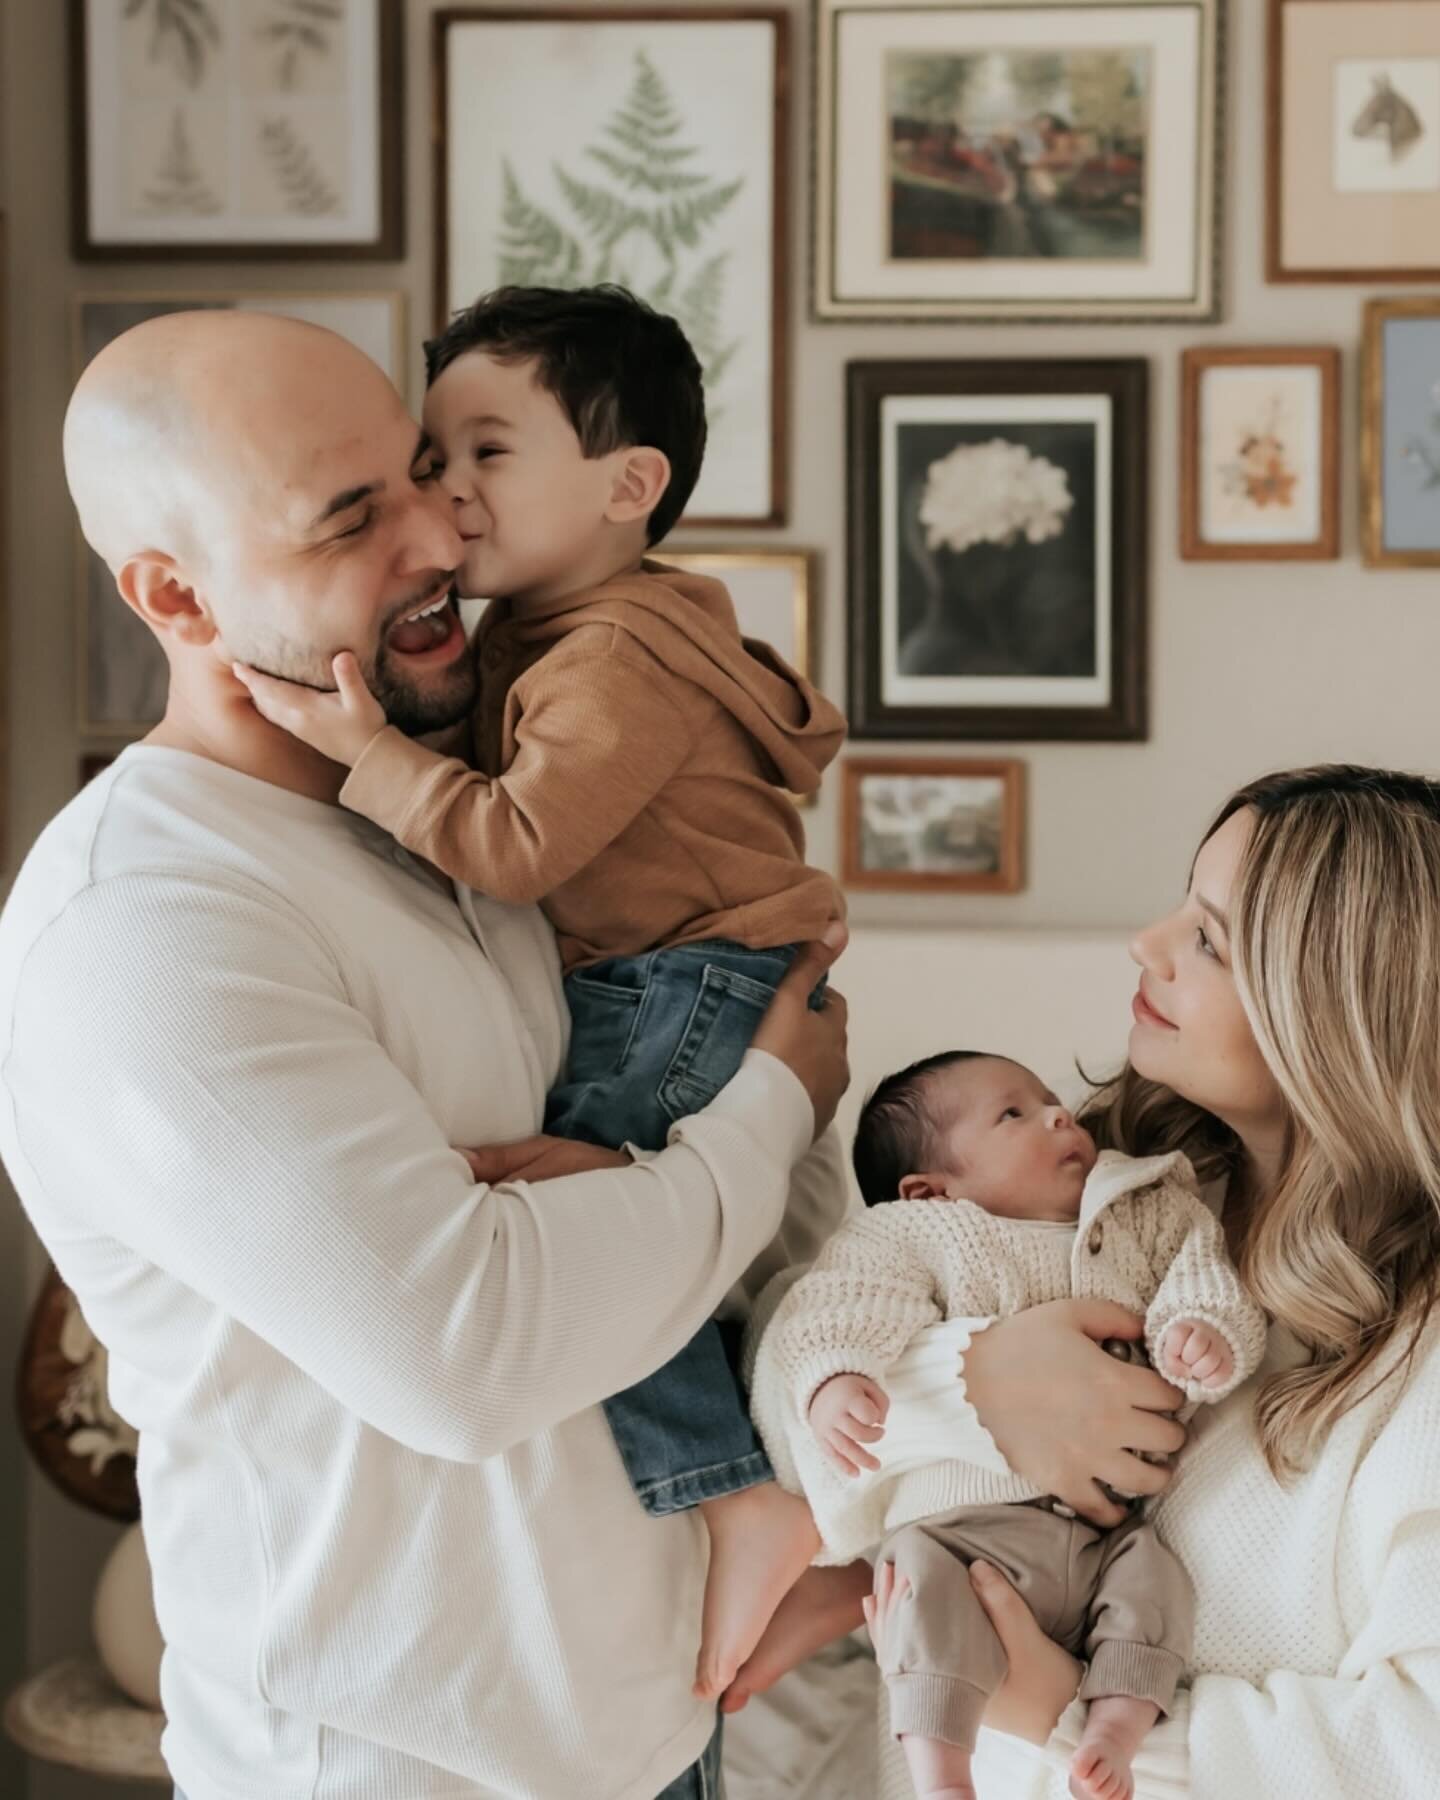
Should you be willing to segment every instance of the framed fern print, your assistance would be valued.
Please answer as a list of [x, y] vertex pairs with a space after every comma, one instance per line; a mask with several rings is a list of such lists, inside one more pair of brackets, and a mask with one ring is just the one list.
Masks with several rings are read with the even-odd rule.
[[402, 0], [71, 0], [72, 248], [79, 259], [397, 258], [402, 255]]
[[561, 11], [444, 10], [435, 15], [435, 317], [437, 328], [481, 292], [507, 282], [570, 287], [616, 281], [680, 321], [704, 367], [709, 434], [705, 462], [684, 525], [779, 525], [785, 519], [785, 250], [788, 16], [782, 12], [740, 8], [613, 10], [592, 7]]

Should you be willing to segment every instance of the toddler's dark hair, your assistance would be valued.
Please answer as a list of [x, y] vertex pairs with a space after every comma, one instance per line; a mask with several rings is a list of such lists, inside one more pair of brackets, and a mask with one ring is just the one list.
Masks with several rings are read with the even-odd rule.
[[886, 1077], [867, 1098], [860, 1116], [852, 1152], [853, 1166], [864, 1204], [869, 1207], [899, 1199], [900, 1181], [907, 1175], [923, 1171], [931, 1164], [936, 1135], [946, 1122], [933, 1116], [926, 1093], [932, 1076], [953, 1066], [991, 1054], [983, 1051], [958, 1050], [936, 1053]]
[[661, 449], [670, 462], [670, 480], [647, 524], [647, 544], [655, 545], [671, 530], [691, 496], [701, 468], [707, 436], [701, 365], [679, 324], [615, 284], [569, 290], [510, 285], [480, 296], [472, 305], [456, 313], [440, 336], [425, 343], [427, 386], [464, 353], [480, 349], [504, 361], [535, 361], [538, 382], [561, 404], [588, 459], [629, 445]]

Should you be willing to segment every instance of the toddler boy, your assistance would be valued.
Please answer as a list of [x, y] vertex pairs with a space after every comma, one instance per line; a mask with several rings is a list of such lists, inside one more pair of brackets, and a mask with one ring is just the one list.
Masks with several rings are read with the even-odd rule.
[[[557, 931], [572, 1022], [567, 1066], [547, 1105], [546, 1131], [606, 1145], [661, 1149], [674, 1120], [703, 1108], [732, 1077], [799, 943], [822, 936], [844, 908], [832, 879], [804, 863], [802, 825], [789, 795], [811, 793], [844, 737], [842, 715], [767, 645], [742, 639], [724, 586], [646, 558], [682, 512], [699, 474], [707, 430], [700, 367], [679, 326], [619, 289], [504, 288], [475, 302], [427, 347], [426, 430], [466, 553], [455, 580], [460, 594], [492, 600], [472, 646], [479, 677], [471, 763], [435, 753], [391, 726], [351, 655], [335, 658], [336, 694], [305, 693], [240, 669], [260, 710], [351, 771], [339, 798], [456, 880], [503, 901], [539, 902]], [[699, 1506], [712, 1545], [695, 1689], [709, 1697], [728, 1685], [783, 1595], [820, 1547], [806, 1503], [777, 1486], [713, 1320], [663, 1370], [605, 1404], [612, 1432], [639, 1499], [655, 1515]], [[388, 628], [372, 683], [383, 692], [383, 658], [442, 661], [457, 654], [456, 595], [437, 595]]]
[[888, 1077], [865, 1106], [853, 1157], [867, 1211], [846, 1223], [780, 1303], [759, 1347], [755, 1412], [782, 1476], [805, 1489], [831, 1558], [843, 1561], [878, 1542], [876, 1595], [886, 1603], [879, 1651], [892, 1718], [918, 1793], [930, 1800], [975, 1800], [969, 1765], [985, 1701], [1005, 1676], [1005, 1656], [967, 1578], [970, 1561], [983, 1558], [1007, 1574], [1050, 1636], [1090, 1660], [1080, 1694], [1092, 1703], [1070, 1776], [1080, 1800], [1129, 1800], [1133, 1752], [1173, 1696], [1190, 1654], [1193, 1602], [1188, 1576], [1137, 1508], [1112, 1531], [1092, 1526], [1017, 1476], [935, 1459], [853, 1482], [885, 1426], [885, 1373], [922, 1328], [948, 1317], [1002, 1316], [1070, 1295], [1106, 1298], [1145, 1316], [1145, 1343], [1154, 1366], [1194, 1401], [1220, 1400], [1257, 1367], [1265, 1342], [1264, 1315], [1238, 1284], [1218, 1222], [1199, 1197], [1188, 1161], [1180, 1154], [1141, 1160], [1103, 1153], [1033, 1073], [1000, 1056], [950, 1051]]

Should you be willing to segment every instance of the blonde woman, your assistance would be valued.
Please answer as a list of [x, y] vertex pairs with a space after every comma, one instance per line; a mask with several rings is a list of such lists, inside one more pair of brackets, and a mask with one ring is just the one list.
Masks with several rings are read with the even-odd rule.
[[[1136, 937], [1131, 951], [1141, 970], [1126, 1070], [1093, 1100], [1085, 1120], [1100, 1142], [1140, 1155], [1183, 1148], [1209, 1183], [1242, 1278], [1272, 1319], [1267, 1359], [1257, 1378], [1196, 1420], [1174, 1480], [1132, 1457], [1180, 1428], [1155, 1415], [1157, 1376], [1118, 1363], [1093, 1344], [1120, 1323], [1092, 1304], [1062, 1302], [1000, 1321], [953, 1322], [930, 1329], [881, 1433], [855, 1448], [862, 1460], [923, 1439], [974, 1461], [1002, 1455], [1011, 1467], [1098, 1518], [1114, 1517], [1095, 1482], [1160, 1492], [1153, 1518], [1196, 1584], [1197, 1623], [1194, 1689], [1149, 1736], [1134, 1765], [1136, 1800], [1432, 1800], [1440, 1791], [1440, 1356], [1431, 1315], [1440, 1276], [1440, 783], [1376, 770], [1329, 766], [1267, 777], [1233, 795], [1200, 848], [1180, 908]], [[1083, 1723], [1078, 1664], [1044, 1637], [1004, 1577], [977, 1566], [971, 1576], [1010, 1654], [1010, 1675], [989, 1710], [973, 1774], [981, 1800], [1061, 1800]], [[811, 1574], [823, 1606], [804, 1619], [800, 1593], [731, 1692], [731, 1708], [857, 1609], [866, 1566]], [[868, 1603], [882, 1663], [889, 1610], [904, 1600], [888, 1587]], [[907, 1800], [908, 1778], [887, 1740], [883, 1800]]]

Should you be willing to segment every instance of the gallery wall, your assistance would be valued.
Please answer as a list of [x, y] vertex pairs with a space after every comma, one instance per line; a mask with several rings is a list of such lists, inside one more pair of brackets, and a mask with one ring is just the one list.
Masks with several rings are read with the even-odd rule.
[[[1027, 880], [1019, 894], [978, 896], [855, 893], [851, 912], [858, 924], [1127, 928], [1166, 906], [1178, 892], [1199, 826], [1228, 788], [1265, 768], [1332, 757], [1435, 769], [1440, 763], [1434, 690], [1440, 647], [1436, 573], [1423, 570], [1369, 571], [1359, 563], [1358, 347], [1363, 299], [1383, 286], [1267, 286], [1262, 274], [1265, 0], [1231, 0], [1226, 61], [1222, 225], [1223, 319], [1209, 325], [815, 324], [808, 315], [808, 265], [811, 80], [808, 7], [793, 5], [789, 185], [789, 518], [784, 528], [676, 538], [680, 544], [806, 546], [819, 552], [818, 671], [824, 688], [845, 695], [845, 366], [849, 360], [1140, 356], [1150, 360], [1150, 737], [1141, 743], [906, 744], [905, 754], [1015, 754], [1028, 764]], [[60, 423], [72, 373], [72, 304], [80, 294], [140, 294], [168, 285], [203, 291], [403, 288], [409, 302], [411, 398], [420, 391], [419, 337], [431, 320], [430, 0], [407, 0], [405, 32], [406, 256], [400, 263], [84, 264], [69, 258], [66, 9], [55, 0], [5, 0], [0, 11], [0, 203], [9, 237], [4, 350], [9, 525], [3, 570], [9, 630], [7, 872], [75, 789], [84, 742], [76, 721], [76, 553], [60, 462]], [[1341, 556], [1335, 562], [1226, 565], [1181, 560], [1178, 554], [1179, 354], [1187, 345], [1328, 343], [1343, 351]], [[94, 1574], [113, 1533], [25, 1475], [27, 1556], [14, 1499], [23, 1480], [12, 1433], [0, 1436], [0, 1682], [82, 1643]], [[33, 1293], [42, 1261], [16, 1209], [0, 1208], [0, 1349], [9, 1367], [21, 1313], [17, 1270]], [[97, 1800], [107, 1787], [46, 1768], [23, 1773], [0, 1752], [0, 1791], [41, 1800]], [[834, 783], [807, 817], [814, 860], [834, 865], [837, 827]]]

